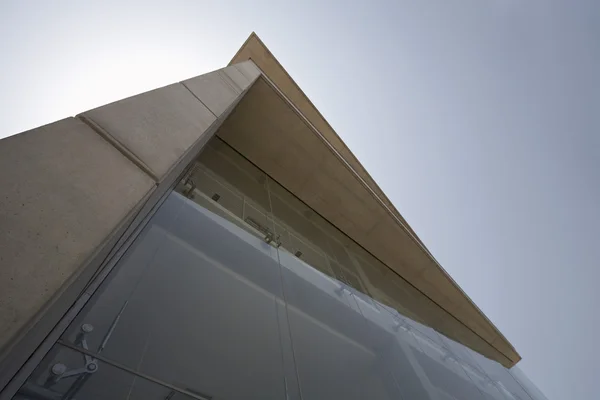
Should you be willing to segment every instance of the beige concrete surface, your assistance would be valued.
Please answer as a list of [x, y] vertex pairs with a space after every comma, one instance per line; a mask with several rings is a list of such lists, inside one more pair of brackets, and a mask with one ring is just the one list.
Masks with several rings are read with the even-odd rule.
[[216, 71], [183, 81], [181, 82], [217, 117], [221, 116], [238, 96], [252, 84], [261, 73], [252, 61], [247, 61], [237, 65], [230, 66], [221, 70]]
[[256, 66], [254, 62], [250, 60], [243, 60], [221, 70], [232, 80], [241, 90], [245, 90], [249, 88], [256, 79], [261, 73], [260, 69]]
[[205, 131], [216, 121], [217, 117], [181, 83], [177, 83], [168, 86], [118, 101], [83, 113], [82, 115], [96, 124], [110, 137], [114, 140], [117, 146], [121, 145], [135, 156], [154, 176], [156, 180], [161, 181], [184, 152], [198, 139], [200, 134]]
[[241, 91], [235, 83], [226, 75], [220, 71], [215, 72], [190, 79], [182, 82], [215, 116], [216, 117], [222, 114], [230, 104], [233, 101], [240, 95]]
[[69, 118], [0, 140], [0, 349], [46, 305], [80, 269], [97, 248], [113, 230], [155, 186], [154, 181], [92, 129], [78, 119]]
[[[331, 144], [358, 173], [376, 192], [390, 209], [394, 211], [401, 220], [405, 222], [403, 218], [397, 211], [391, 202], [348, 148], [310, 100], [274, 56], [257, 35], [253, 32], [231, 60], [229, 65], [238, 64], [247, 60], [252, 60], [255, 64], [285, 95]], [[411, 233], [419, 240], [415, 232], [411, 228]]]

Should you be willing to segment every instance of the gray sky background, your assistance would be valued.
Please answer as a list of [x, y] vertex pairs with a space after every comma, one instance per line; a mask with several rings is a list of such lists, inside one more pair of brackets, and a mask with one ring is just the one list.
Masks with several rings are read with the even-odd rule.
[[600, 2], [596, 0], [399, 0], [387, 2], [339, 1], [248, 2], [226, 1], [105, 1], [92, 5], [82, 1], [3, 1], [0, 6], [0, 138], [131, 95], [225, 66], [252, 30], [257, 32], [360, 160], [448, 272], [511, 341], [524, 358], [520, 366], [551, 400], [598, 398], [600, 351], [596, 343], [600, 329], [600, 90]]

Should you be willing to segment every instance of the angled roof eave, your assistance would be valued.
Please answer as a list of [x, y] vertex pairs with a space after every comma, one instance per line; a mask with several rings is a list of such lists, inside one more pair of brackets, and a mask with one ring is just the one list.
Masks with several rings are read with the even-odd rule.
[[230, 62], [229, 65], [235, 64], [251, 59], [261, 70], [263, 74], [286, 98], [335, 150], [338, 155], [356, 175], [356, 178], [363, 182], [386, 211], [445, 276], [449, 284], [471, 305], [478, 315], [479, 323], [494, 331], [496, 338], [491, 344], [510, 361], [504, 365], [516, 364], [521, 358], [511, 344], [450, 276], [437, 261], [373, 179], [352, 153], [319, 111], [256, 34], [252, 32]]

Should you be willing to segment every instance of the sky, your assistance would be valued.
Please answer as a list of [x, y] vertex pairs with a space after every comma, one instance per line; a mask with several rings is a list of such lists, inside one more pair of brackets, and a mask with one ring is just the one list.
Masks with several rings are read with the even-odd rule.
[[596, 342], [600, 328], [600, 137], [600, 3], [596, 0], [511, 0], [279, 1], [104, 1], [100, 2], [3, 0], [0, 5], [0, 137], [11, 135], [115, 100], [217, 69], [226, 65], [250, 33], [255, 30], [386, 193], [440, 263], [510, 341], [523, 357], [520, 367], [551, 400], [597, 398], [600, 352]]

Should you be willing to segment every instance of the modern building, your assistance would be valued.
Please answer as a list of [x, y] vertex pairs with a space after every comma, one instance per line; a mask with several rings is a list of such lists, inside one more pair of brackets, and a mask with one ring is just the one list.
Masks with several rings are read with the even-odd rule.
[[265, 399], [540, 400], [546, 399], [515, 366], [521, 358], [512, 345], [447, 274], [320, 113], [257, 36], [252, 34], [226, 68], [129, 98], [0, 141], [0, 399]]

